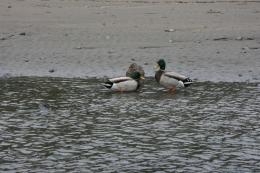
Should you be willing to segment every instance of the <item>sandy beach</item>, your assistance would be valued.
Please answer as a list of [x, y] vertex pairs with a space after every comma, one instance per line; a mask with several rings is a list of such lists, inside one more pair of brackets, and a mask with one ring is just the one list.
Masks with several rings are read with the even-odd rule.
[[109, 0], [104, 2], [100, 0], [96, 1], [86, 0], [1, 0], [0, 5], [0, 76], [4, 77], [17, 76], [34, 76], [73, 77], [94, 77], [101, 78], [105, 76], [112, 77], [124, 75], [129, 65], [134, 62], [143, 66], [148, 77], [154, 75], [153, 66], [157, 59], [164, 58], [168, 63], [166, 68], [179, 72], [199, 81], [260, 82], [260, 1], [239, 0], [235, 1], [221, 0], [208, 1], [192, 0], [181, 1], [167, 0]]

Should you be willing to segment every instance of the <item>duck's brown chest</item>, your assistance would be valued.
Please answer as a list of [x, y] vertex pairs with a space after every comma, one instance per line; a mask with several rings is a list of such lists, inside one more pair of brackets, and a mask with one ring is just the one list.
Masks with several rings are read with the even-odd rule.
[[161, 70], [157, 71], [155, 74], [155, 78], [158, 83], [160, 82], [160, 79], [163, 73], [163, 71]]

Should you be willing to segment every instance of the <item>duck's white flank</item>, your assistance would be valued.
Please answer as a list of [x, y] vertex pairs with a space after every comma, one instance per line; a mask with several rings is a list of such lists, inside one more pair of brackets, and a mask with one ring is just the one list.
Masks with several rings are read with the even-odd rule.
[[129, 80], [128, 80], [121, 82], [117, 83], [113, 83], [111, 90], [114, 91], [135, 91], [138, 85], [137, 81], [136, 81], [132, 79]]

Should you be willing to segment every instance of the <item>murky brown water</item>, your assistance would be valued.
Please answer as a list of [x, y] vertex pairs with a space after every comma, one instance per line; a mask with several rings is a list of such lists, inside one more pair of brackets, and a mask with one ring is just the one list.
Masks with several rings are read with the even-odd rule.
[[100, 80], [94, 79], [31, 78], [0, 79], [0, 172], [121, 172], [161, 172], [235, 172], [260, 172], [260, 100], [259, 96], [260, 90], [259, 84], [235, 83], [213, 83], [209, 82], [197, 83], [185, 90], [179, 90], [175, 96], [164, 91], [152, 80], [147, 80], [141, 92], [120, 94], [110, 92], [100, 86]]

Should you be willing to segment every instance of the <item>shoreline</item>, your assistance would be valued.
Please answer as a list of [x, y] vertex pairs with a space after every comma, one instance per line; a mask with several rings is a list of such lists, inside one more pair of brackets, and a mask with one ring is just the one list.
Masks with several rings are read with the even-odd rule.
[[[22, 78], [20, 79], [38, 79], [36, 80], [47, 79], [53, 80], [57, 79], [60, 80], [62, 79], [66, 81], [69, 80], [82, 80], [87, 81], [85, 80], [96, 81], [100, 82], [96, 84], [98, 84], [102, 83], [106, 78], [107, 80], [107, 76], [101, 77], [62, 77], [56, 76], [58, 77], [52, 76], [10, 76], [7, 74], [6, 76], [2, 76], [0, 77], [0, 81], [4, 81], [16, 79]], [[228, 84], [246, 84], [254, 86], [254, 85], [258, 88], [260, 87], [260, 83], [258, 82], [240, 81], [230, 81], [232, 82], [226, 81], [201, 81], [195, 80], [193, 84], [190, 86], [192, 86], [203, 83], [210, 83], [221, 84], [219, 83]], [[150, 76], [145, 78], [144, 85], [146, 82], [150, 82], [152, 81], [156, 84], [157, 84], [159, 88], [166, 89], [164, 88], [158, 84], [154, 78], [155, 77]], [[100, 86], [103, 88], [101, 85]]]

